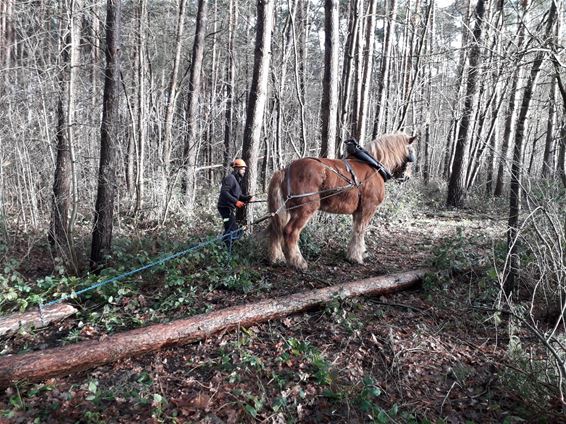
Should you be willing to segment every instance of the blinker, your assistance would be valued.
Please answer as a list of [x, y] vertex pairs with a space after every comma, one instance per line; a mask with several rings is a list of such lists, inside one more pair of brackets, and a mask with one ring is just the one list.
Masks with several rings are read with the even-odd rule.
[[408, 148], [409, 152], [407, 159], [407, 162], [415, 162], [416, 160], [415, 152], [413, 148], [410, 147]]

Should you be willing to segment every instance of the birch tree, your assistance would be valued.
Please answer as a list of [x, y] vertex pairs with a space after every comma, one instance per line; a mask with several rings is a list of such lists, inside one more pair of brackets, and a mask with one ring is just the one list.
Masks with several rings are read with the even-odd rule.
[[334, 158], [336, 148], [335, 144], [337, 135], [338, 75], [338, 29], [339, 19], [338, 0], [325, 0], [325, 41], [324, 62], [323, 91], [321, 109], [321, 120], [322, 124], [321, 135], [321, 150], [320, 155], [323, 157]]

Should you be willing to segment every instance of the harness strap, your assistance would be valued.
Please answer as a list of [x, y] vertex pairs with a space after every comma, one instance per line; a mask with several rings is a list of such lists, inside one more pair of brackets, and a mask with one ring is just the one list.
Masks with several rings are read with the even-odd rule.
[[342, 159], [342, 160], [345, 165], [347, 169], [350, 173], [352, 177], [354, 185], [358, 188], [360, 184], [358, 179], [349, 161], [346, 158]]
[[306, 193], [296, 194], [291, 194], [290, 168], [291, 164], [285, 169], [286, 176], [287, 190], [287, 195], [285, 203], [289, 200], [293, 199], [298, 198], [306, 197], [318, 194], [324, 194], [330, 192], [337, 192], [354, 187], [357, 187], [361, 184], [359, 184], [351, 166], [348, 164], [345, 166], [351, 171], [354, 181], [351, 180], [337, 170], [329, 166], [324, 163], [318, 158], [313, 157], [309, 157], [304, 159], [310, 159], [315, 160], [325, 167], [327, 169], [333, 172], [337, 175], [342, 179], [348, 183], [348, 185], [320, 191]]
[[312, 157], [307, 158], [310, 159], [317, 161], [327, 169], [339, 176], [342, 179], [348, 183], [352, 185], [357, 186], [355, 174], [354, 176], [353, 171], [349, 165], [350, 164], [346, 164], [346, 169], [351, 170], [350, 172], [354, 178], [354, 182], [340, 172], [334, 168], [329, 166], [320, 160], [320, 158]]

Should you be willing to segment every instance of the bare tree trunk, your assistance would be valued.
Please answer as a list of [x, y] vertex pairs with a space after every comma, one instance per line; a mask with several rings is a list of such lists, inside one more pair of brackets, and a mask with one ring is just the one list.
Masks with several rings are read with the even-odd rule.
[[372, 139], [375, 139], [382, 130], [384, 102], [384, 93], [388, 91], [387, 82], [389, 80], [389, 76], [391, 49], [395, 35], [395, 25], [397, 13], [397, 0], [390, 0], [389, 8], [386, 13], [386, 19], [387, 23], [384, 37], [382, 55], [379, 73], [377, 79], [376, 102], [375, 116], [372, 134]]
[[563, 113], [562, 123], [561, 127], [559, 144], [559, 148], [557, 164], [558, 172], [563, 185], [566, 189], [566, 109]]
[[353, 70], [352, 93], [351, 110], [349, 122], [353, 136], [358, 133], [358, 123], [357, 121], [360, 107], [362, 84], [364, 47], [365, 42], [364, 35], [364, 30], [366, 26], [366, 13], [363, 12], [364, 8], [364, 0], [360, 0], [360, 7], [359, 12], [362, 13], [357, 29], [358, 33], [356, 37], [357, 42], [354, 48], [354, 61]]
[[354, 0], [351, 11], [350, 18], [349, 32], [346, 47], [344, 50], [343, 71], [342, 79], [340, 116], [339, 125], [341, 129], [341, 139], [344, 140], [351, 134], [351, 127], [349, 117], [351, 113], [351, 100], [353, 96], [354, 85], [353, 78], [355, 68], [354, 64], [355, 54], [359, 40], [362, 0]]
[[[170, 186], [171, 171], [170, 167], [171, 163], [172, 139], [172, 130], [176, 107], [178, 79], [178, 72], [181, 59], [182, 39], [184, 30], [185, 10], [186, 0], [180, 0], [177, 18], [175, 38], [175, 53], [171, 75], [169, 81], [167, 93], [167, 101], [165, 111], [165, 120], [164, 125], [162, 147], [163, 151], [162, 178], [162, 185], [161, 189], [165, 197], [170, 190]], [[198, 34], [195, 40], [195, 45], [197, 42]], [[197, 18], [197, 29], [199, 23]], [[196, 59], [193, 56], [193, 61]]]
[[[429, 183], [431, 175], [431, 158], [432, 154], [431, 149], [431, 133], [430, 129], [434, 112], [432, 109], [432, 86], [433, 82], [432, 67], [432, 63], [428, 62], [426, 69], [426, 73], [423, 85], [426, 86], [424, 95], [423, 95], [425, 102], [425, 131], [424, 158], [422, 172], [423, 180], [425, 184]], [[432, 57], [435, 52], [436, 18], [435, 14], [434, 4], [431, 4], [430, 28], [426, 33], [427, 46], [426, 50], [427, 54]]]
[[2, 21], [3, 37], [4, 40], [3, 45], [0, 49], [2, 52], [2, 62], [5, 69], [10, 69], [12, 65], [13, 50], [15, 38], [14, 28], [12, 23], [13, 15], [13, 8], [14, 0], [6, 0], [2, 2], [2, 10], [1, 17]]
[[[418, 18], [413, 17], [415, 13], [419, 16], [419, 8], [420, 0], [415, 0], [414, 13], [413, 13], [412, 7], [413, 0], [408, 0], [407, 4], [407, 8], [405, 16], [405, 28], [403, 52], [403, 57], [401, 63], [401, 69], [402, 71], [399, 79], [401, 98], [403, 102], [405, 114], [409, 106], [408, 96], [409, 90], [413, 67], [412, 64], [415, 47], [415, 43], [416, 35], [418, 31], [417, 26]], [[398, 129], [402, 125], [397, 125]]]
[[224, 136], [224, 141], [223, 164], [227, 170], [232, 158], [232, 154], [231, 150], [233, 125], [234, 104], [235, 75], [236, 71], [234, 57], [235, 53], [234, 48], [234, 34], [237, 22], [237, 0], [230, 0], [229, 5], [228, 43], [227, 50], [227, 61], [226, 72], [227, 76], [225, 86], [226, 92], [225, 113]]
[[465, 172], [467, 164], [468, 138], [468, 134], [471, 118], [474, 112], [473, 100], [476, 89], [476, 84], [480, 67], [480, 47], [482, 32], [482, 27], [485, 10], [484, 4], [484, 0], [478, 0], [475, 12], [475, 23], [473, 35], [473, 45], [470, 54], [468, 77], [463, 114], [460, 122], [460, 126], [456, 146], [454, 161], [448, 187], [447, 205], [454, 207], [463, 207], [466, 199], [466, 176]]
[[[458, 135], [459, 119], [459, 100], [464, 87], [464, 71], [466, 67], [466, 61], [468, 54], [468, 49], [462, 48], [460, 52], [458, 64], [456, 71], [456, 76], [458, 83], [458, 89], [454, 100], [451, 105], [452, 118], [451, 129], [448, 135], [446, 146], [444, 162], [443, 177], [447, 180], [451, 174], [455, 147], [455, 141]], [[471, 0], [465, 0], [464, 8], [465, 14], [463, 18], [462, 31], [461, 35], [462, 39], [462, 47], [468, 46], [471, 14]]]
[[[416, 42], [418, 46], [414, 46], [411, 42], [411, 50], [408, 54], [407, 61], [409, 65], [406, 76], [405, 88], [404, 103], [399, 121], [397, 125], [398, 130], [404, 127], [407, 114], [412, 102], [413, 94], [416, 86], [420, 71], [420, 64], [422, 56], [422, 50], [424, 45], [429, 24], [433, 11], [433, 6], [434, 2], [430, 1], [428, 5], [424, 25], [422, 37], [417, 37], [418, 41]], [[413, 56], [417, 57], [415, 63], [413, 66]], [[417, 1], [417, 11], [418, 9], [418, 0]], [[408, 77], [412, 75], [412, 79]], [[415, 28], [415, 34], [417, 31]]]
[[[280, 71], [277, 75], [275, 69], [272, 70], [272, 77], [274, 89], [273, 91], [274, 97], [275, 121], [274, 130], [274, 145], [272, 157], [274, 161], [274, 169], [279, 169], [284, 166], [283, 155], [283, 116], [284, 112], [283, 103], [288, 64], [289, 52], [289, 41], [291, 29], [290, 26], [291, 18], [290, 14], [286, 20], [281, 33], [281, 43], [279, 63], [280, 63]], [[295, 148], [297, 156], [300, 157], [299, 151]], [[292, 9], [288, 14], [293, 13]], [[279, 81], [277, 78], [279, 75]]]
[[[544, 50], [538, 52], [533, 62], [529, 77], [527, 81], [517, 122], [515, 137], [515, 146], [513, 152], [513, 158], [511, 174], [508, 231], [507, 233], [508, 253], [510, 260], [509, 272], [504, 281], [504, 289], [507, 294], [511, 294], [516, 288], [519, 276], [520, 266], [520, 244], [518, 239], [519, 223], [519, 216], [521, 209], [521, 188], [523, 144], [525, 132], [525, 126], [532, 96], [536, 87], [537, 79], [546, 53]], [[556, 2], [552, 1], [547, 19], [547, 25], [544, 40], [548, 40], [551, 35], [556, 20], [557, 10]]]
[[[507, 165], [507, 160], [513, 128], [515, 111], [517, 99], [518, 84], [521, 79], [522, 70], [521, 66], [515, 66], [513, 70], [512, 83], [510, 90], [509, 105], [505, 119], [502, 144], [497, 173], [495, 190], [494, 191], [494, 196], [499, 197], [503, 195], [504, 182]], [[523, 49], [525, 30], [526, 25], [524, 23], [530, 0], [522, 0], [522, 15], [519, 19], [519, 29], [517, 43], [517, 49]]]
[[105, 255], [111, 252], [113, 224], [114, 200], [116, 192], [116, 163], [119, 126], [118, 120], [119, 98], [120, 64], [121, 29], [121, 0], [107, 0], [106, 35], [106, 64], [101, 131], [100, 164], [99, 166], [98, 187], [94, 218], [94, 225], [90, 258], [91, 268], [95, 269], [101, 264]]
[[258, 163], [258, 156], [264, 111], [267, 94], [267, 87], [271, 53], [271, 36], [273, 25], [274, 0], [257, 0], [257, 23], [253, 73], [248, 102], [243, 142], [243, 158], [248, 165], [248, 171], [245, 175], [243, 183], [243, 190], [253, 195], [257, 189]]
[[79, 14], [82, 6], [80, 0], [72, 0], [68, 11], [69, 21], [62, 37], [64, 47], [61, 53], [61, 68], [59, 74], [59, 85], [60, 89], [58, 111], [57, 138], [57, 159], [54, 178], [52, 219], [50, 229], [50, 240], [52, 245], [64, 259], [67, 266], [73, 267], [76, 272], [78, 266], [74, 252], [72, 237], [74, 217], [77, 201], [76, 189], [77, 184], [75, 173], [73, 143], [74, 143], [76, 98], [76, 82], [78, 77], [80, 29], [81, 16]]
[[138, 94], [137, 101], [137, 152], [135, 189], [136, 197], [134, 213], [140, 213], [143, 203], [145, 188], [145, 179], [144, 175], [145, 169], [145, 150], [147, 135], [147, 116], [146, 71], [146, 39], [147, 5], [146, 0], [139, 0], [139, 9], [137, 49], [138, 60], [137, 79], [138, 86], [137, 93]]
[[[560, 76], [560, 74], [557, 74], [557, 82], [558, 86], [562, 99], [562, 107], [563, 105], [560, 133], [560, 137], [558, 143], [557, 171], [564, 187], [566, 188], [566, 86]], [[555, 62], [555, 66], [557, 70], [560, 69], [556, 62], [556, 58], [554, 58]]]
[[[295, 13], [290, 13], [290, 19], [291, 31], [295, 64], [294, 69], [295, 90], [297, 95], [297, 99], [299, 106], [300, 127], [301, 133], [301, 139], [303, 148], [301, 156], [305, 156], [308, 148], [307, 133], [305, 113], [305, 94], [304, 75], [301, 75], [301, 69], [304, 73], [304, 68], [300, 61], [301, 57], [299, 52], [302, 48], [304, 54], [304, 45], [298, 40], [295, 22]], [[300, 0], [297, 0], [294, 9], [291, 5], [289, 0], [288, 3], [289, 10], [296, 10], [300, 4]]]
[[219, 67], [217, 42], [218, 22], [218, 0], [214, 0], [213, 7], [213, 24], [211, 42], [212, 46], [211, 50], [210, 81], [210, 103], [206, 142], [207, 156], [207, 166], [209, 166], [207, 174], [208, 180], [208, 184], [212, 185], [214, 172], [213, 165], [215, 137], [216, 119], [213, 118], [216, 114], [216, 107], [218, 92], [217, 90], [219, 77]]
[[499, 127], [498, 125], [499, 119], [498, 117], [500, 108], [495, 104], [500, 104], [504, 94], [500, 92], [498, 94], [499, 98], [492, 106], [492, 115], [491, 119], [494, 126], [494, 130], [489, 138], [488, 155], [487, 165], [486, 184], [486, 189], [485, 193], [488, 198], [492, 197], [493, 189], [494, 172], [495, 162], [495, 152], [497, 148], [498, 142]]
[[339, 41], [338, 36], [339, 26], [339, 17], [338, 0], [325, 0], [325, 64], [323, 82], [323, 91], [321, 109], [321, 120], [322, 124], [321, 135], [321, 157], [335, 158], [337, 130], [338, 81], [338, 65]]
[[185, 141], [183, 155], [183, 166], [185, 174], [184, 185], [185, 203], [190, 211], [194, 205], [196, 186], [197, 159], [198, 155], [197, 125], [198, 105], [199, 101], [204, 47], [204, 40], [207, 23], [208, 0], [199, 0], [196, 24], [195, 36], [192, 54], [192, 60], [188, 93], [187, 116], [187, 135]]
[[366, 27], [366, 33], [365, 37], [366, 41], [366, 53], [364, 56], [361, 96], [356, 127], [357, 131], [355, 135], [360, 144], [363, 144], [366, 136], [367, 119], [369, 104], [369, 96], [373, 66], [373, 57], [377, 7], [377, 0], [370, 0], [369, 13], [369, 21]]
[[552, 78], [549, 96], [549, 105], [545, 143], [542, 168], [542, 178], [548, 178], [552, 176], [554, 172], [554, 125], [556, 114], [556, 78]]

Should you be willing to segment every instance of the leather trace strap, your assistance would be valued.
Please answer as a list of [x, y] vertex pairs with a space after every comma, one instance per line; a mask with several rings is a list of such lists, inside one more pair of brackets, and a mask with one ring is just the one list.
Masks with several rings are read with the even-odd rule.
[[361, 184], [358, 179], [349, 161], [350, 160], [343, 158], [345, 159], [342, 159], [347, 169], [350, 173], [351, 174], [354, 185], [357, 187]]
[[358, 187], [361, 183], [358, 182], [355, 174], [349, 163], [345, 159], [344, 161], [351, 174], [353, 178], [353, 181], [346, 176], [341, 173], [337, 170], [329, 166], [324, 163], [318, 158], [313, 157], [305, 158], [315, 160], [321, 164], [327, 169], [334, 173], [342, 179], [348, 183], [347, 185], [329, 189], [313, 192], [297, 194], [291, 194], [291, 185], [289, 167], [290, 169], [291, 163], [285, 170], [286, 177], [287, 183], [287, 201], [291, 199], [298, 198], [306, 197], [318, 194], [325, 194], [331, 192], [338, 192], [355, 187]]

